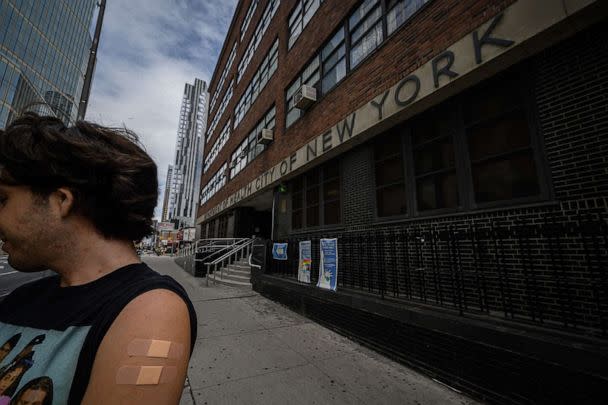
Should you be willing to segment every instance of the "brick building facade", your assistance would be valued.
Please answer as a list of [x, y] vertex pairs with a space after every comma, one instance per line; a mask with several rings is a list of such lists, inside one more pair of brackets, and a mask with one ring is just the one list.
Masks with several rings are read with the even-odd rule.
[[[258, 235], [288, 244], [288, 261], [275, 261], [268, 255], [263, 269], [252, 277], [255, 289], [381, 351], [480, 398], [499, 403], [600, 403], [607, 379], [608, 277], [608, 92], [604, 73], [608, 64], [607, 5], [600, 1], [517, 0], [285, 1], [242, 1], [238, 5], [210, 86], [211, 102], [205, 151], [216, 150], [203, 175], [198, 223], [202, 237]], [[319, 271], [319, 238], [337, 238], [340, 261], [336, 293], [314, 288]], [[298, 283], [298, 241], [312, 240], [312, 284]], [[302, 111], [294, 107], [303, 84], [316, 90], [316, 101]], [[272, 143], [256, 143], [264, 129], [273, 131]]]

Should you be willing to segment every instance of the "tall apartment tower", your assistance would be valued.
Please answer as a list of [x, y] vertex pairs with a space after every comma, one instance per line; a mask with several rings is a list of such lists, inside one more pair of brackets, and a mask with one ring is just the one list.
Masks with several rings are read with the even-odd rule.
[[88, 94], [93, 73], [96, 46], [99, 39], [105, 1], [90, 0], [56, 1], [50, 2], [3, 0], [0, 4], [0, 128], [3, 128], [22, 112], [26, 110], [48, 115], [55, 115], [67, 124], [73, 123], [78, 117], [79, 104], [83, 93]]
[[176, 144], [176, 153], [172, 172], [171, 187], [168, 204], [168, 220], [176, 221], [179, 228], [194, 226], [198, 205], [198, 194], [202, 169], [202, 144], [201, 139], [204, 135], [207, 120], [208, 100], [207, 86], [206, 82], [197, 78], [193, 85], [186, 83], [183, 96]]
[[161, 219], [163, 222], [168, 220], [170, 196], [171, 196], [172, 175], [173, 171], [173, 165], [169, 165], [168, 168], [165, 186], [165, 190], [164, 194], [163, 203], [162, 214]]

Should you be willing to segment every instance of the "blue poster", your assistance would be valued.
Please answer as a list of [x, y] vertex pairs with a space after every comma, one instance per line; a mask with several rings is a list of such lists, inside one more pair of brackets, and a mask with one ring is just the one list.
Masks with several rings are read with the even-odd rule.
[[277, 260], [286, 260], [288, 259], [287, 255], [287, 251], [288, 243], [273, 243], [272, 254], [274, 259]]
[[299, 282], [310, 283], [310, 275], [312, 263], [311, 246], [311, 241], [300, 241], [299, 244], [299, 259], [298, 278]]
[[337, 239], [320, 239], [320, 256], [319, 277], [317, 287], [334, 291], [336, 291], [337, 285], [338, 258]]

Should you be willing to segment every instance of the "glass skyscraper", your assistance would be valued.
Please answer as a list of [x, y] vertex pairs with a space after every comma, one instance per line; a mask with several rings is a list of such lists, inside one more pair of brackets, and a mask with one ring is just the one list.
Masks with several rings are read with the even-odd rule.
[[89, 58], [90, 49], [93, 44], [94, 18], [97, 14], [96, 0], [0, 0], [0, 128], [4, 128], [17, 115], [25, 110], [29, 110], [48, 115], [55, 115], [67, 124], [72, 123], [77, 119]]
[[194, 85], [186, 83], [182, 100], [176, 146], [176, 153], [170, 181], [170, 193], [168, 201], [167, 219], [176, 223], [179, 228], [194, 226], [197, 213], [200, 182], [202, 172], [203, 140], [206, 127], [209, 100], [206, 82], [195, 77]]

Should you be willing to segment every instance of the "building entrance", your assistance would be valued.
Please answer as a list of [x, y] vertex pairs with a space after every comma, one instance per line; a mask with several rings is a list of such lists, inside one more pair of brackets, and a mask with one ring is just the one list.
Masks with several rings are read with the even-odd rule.
[[235, 209], [235, 218], [234, 237], [239, 238], [247, 238], [255, 236], [269, 239], [271, 237], [272, 215], [271, 210], [257, 210], [252, 207], [243, 207]]

